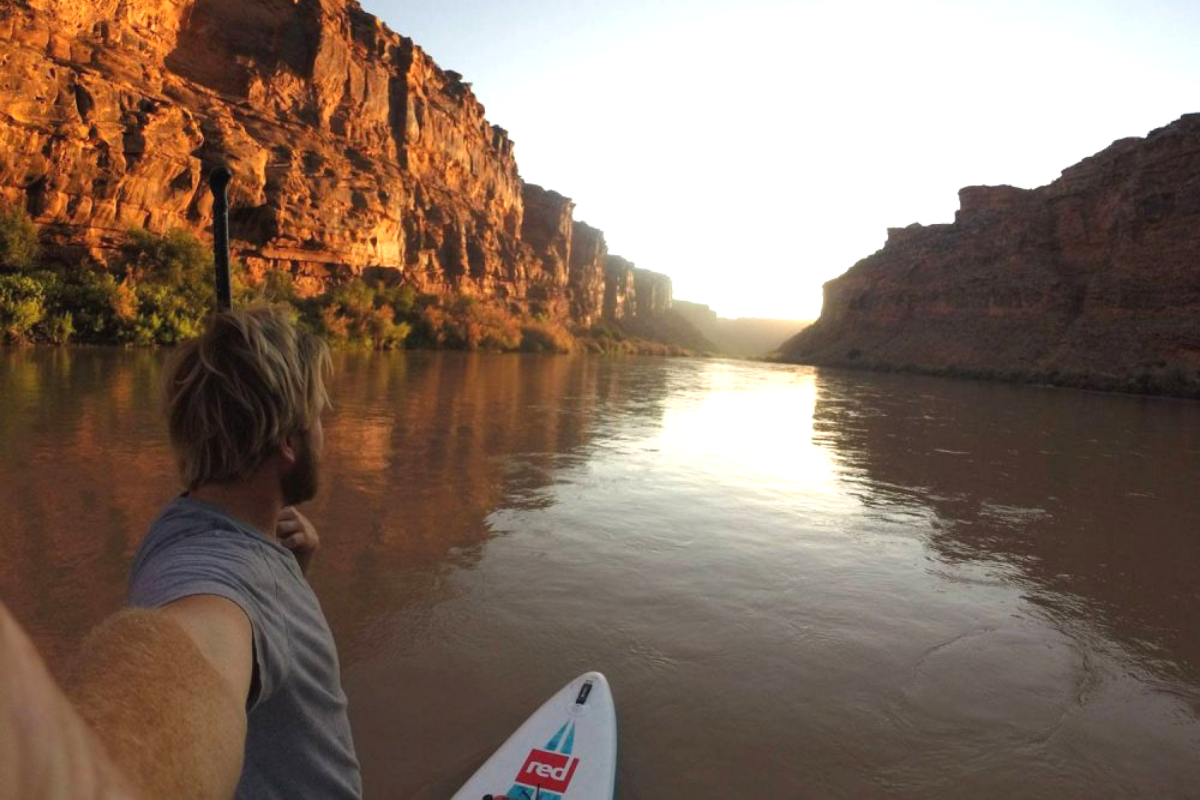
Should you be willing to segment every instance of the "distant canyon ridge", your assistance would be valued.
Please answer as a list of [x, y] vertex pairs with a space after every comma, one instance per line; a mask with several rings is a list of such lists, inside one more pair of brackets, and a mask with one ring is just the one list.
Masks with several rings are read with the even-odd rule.
[[794, 362], [1002, 378], [1099, 389], [1200, 397], [1200, 114], [1190, 114], [1142, 138], [1125, 139], [1067, 169], [1051, 184], [1031, 191], [1007, 186], [972, 186], [959, 191], [960, 208], [953, 223], [890, 229], [885, 246], [824, 286], [824, 305], [819, 321], [783, 345], [782, 359]]
[[762, 358], [774, 354], [784, 342], [812, 323], [811, 319], [806, 321], [759, 318], [723, 318], [707, 305], [676, 300], [672, 308], [675, 313], [689, 322], [722, 354], [746, 358]]
[[654, 317], [672, 306], [672, 281], [608, 252], [602, 231], [574, 219], [572, 200], [521, 180], [508, 132], [490, 123], [464, 76], [441, 68], [413, 41], [393, 32], [351, 0], [11, 0], [0, 5], [0, 204], [24, 206], [39, 226], [50, 257], [69, 263], [106, 259], [131, 226], [161, 232], [180, 227], [206, 236], [213, 211], [205, 176], [222, 163], [235, 173], [230, 193], [233, 249], [253, 275], [282, 269], [305, 294], [350, 276], [381, 269], [427, 293], [459, 293], [504, 303], [513, 311], [580, 323]]

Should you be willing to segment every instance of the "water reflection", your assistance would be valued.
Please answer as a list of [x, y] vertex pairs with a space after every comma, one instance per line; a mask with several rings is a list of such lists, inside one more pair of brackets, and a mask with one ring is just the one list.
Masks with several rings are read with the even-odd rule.
[[157, 353], [50, 349], [16, 350], [0, 348], [0, 529], [5, 531], [5, 553], [0, 562], [0, 593], [55, 665], [87, 629], [122, 602], [128, 561], [161, 502], [175, 489], [174, 467], [155, 408], [159, 362]]
[[902, 376], [874, 376], [867, 382], [851, 373], [820, 372], [814, 414], [814, 438], [836, 458], [838, 476], [855, 496], [882, 519], [925, 518], [928, 524], [927, 544], [947, 567], [946, 578], [967, 581], [968, 567], [990, 566], [993, 574], [1025, 584], [1029, 600], [1065, 622], [1078, 619], [1104, 624], [1110, 635], [1171, 675], [1200, 684], [1200, 642], [1193, 633], [1200, 620], [1200, 594], [1195, 573], [1200, 525], [1200, 407], [1192, 403]]
[[[1199, 405], [1017, 387], [718, 361], [344, 353], [338, 355], [322, 491], [310, 509], [325, 542], [313, 576], [337, 637], [369, 796], [443, 798], [548, 694], [583, 669], [602, 669], [614, 684], [621, 721], [620, 794], [635, 798], [765, 796], [1185, 796], [1200, 782], [1197, 618]], [[155, 398], [161, 353], [100, 350], [0, 350], [0, 522], [7, 532], [0, 593], [54, 661], [121, 600], [129, 559], [149, 521], [177, 486]]]
[[[639, 420], [658, 420], [669, 385], [663, 372], [635, 359], [616, 365], [604, 360], [421, 353], [389, 357], [340, 352], [337, 356], [322, 489], [310, 513], [323, 532], [325, 545], [314, 579], [335, 630], [342, 633], [344, 662], [350, 666], [386, 639], [376, 621], [419, 597], [426, 605], [447, 588], [446, 575], [478, 560], [480, 545], [493, 533], [487, 517], [500, 506], [535, 508], [549, 501], [542, 491], [560, 470], [585, 460], [598, 423], [627, 432]], [[83, 633], [122, 603], [128, 566], [143, 533], [164, 501], [179, 489], [157, 397], [163, 352], [141, 350], [0, 349], [0, 524], [9, 532], [6, 556], [0, 560], [0, 593], [53, 663], [68, 653]], [[618, 443], [622, 435], [610, 430], [601, 438]]]
[[[493, 533], [487, 517], [498, 507], [534, 509], [551, 502], [543, 492], [559, 471], [586, 460], [597, 422], [596, 405], [612, 405], [613, 417], [657, 417], [665, 389], [660, 370], [639, 370], [635, 361], [623, 370], [604, 360], [419, 353], [394, 359], [348, 354], [340, 359], [332, 413], [327, 428], [326, 484], [313, 508], [314, 519], [327, 522], [327, 549], [314, 579], [335, 629], [348, 630], [343, 660], [350, 666], [386, 642], [369, 633], [382, 628], [376, 623], [419, 597], [424, 606], [436, 595], [450, 591], [449, 572], [475, 564], [482, 544]], [[413, 631], [395, 630], [389, 636], [412, 635]]]

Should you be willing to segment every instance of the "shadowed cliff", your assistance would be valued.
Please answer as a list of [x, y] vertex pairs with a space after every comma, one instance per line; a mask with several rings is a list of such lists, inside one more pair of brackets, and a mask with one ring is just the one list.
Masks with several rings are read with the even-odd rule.
[[1200, 397], [1200, 114], [1190, 114], [1142, 139], [1125, 139], [1068, 169], [1054, 183], [1030, 191], [1007, 186], [963, 188], [955, 223], [890, 229], [886, 246], [825, 285], [822, 318], [782, 347], [783, 361], [1003, 378], [1091, 388]]

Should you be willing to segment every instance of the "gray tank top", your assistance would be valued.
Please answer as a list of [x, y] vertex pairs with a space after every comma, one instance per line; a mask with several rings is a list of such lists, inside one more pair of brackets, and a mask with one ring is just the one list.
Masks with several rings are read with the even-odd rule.
[[169, 503], [151, 527], [136, 556], [130, 577], [129, 601], [132, 606], [154, 608], [191, 595], [216, 595], [234, 602], [245, 612], [253, 627], [254, 673], [248, 705], [248, 728], [243, 772], [237, 791], [237, 798], [360, 798], [362, 793], [361, 778], [350, 729], [335, 644], [320, 604], [291, 553], [280, 544], [207, 503], [181, 496]]

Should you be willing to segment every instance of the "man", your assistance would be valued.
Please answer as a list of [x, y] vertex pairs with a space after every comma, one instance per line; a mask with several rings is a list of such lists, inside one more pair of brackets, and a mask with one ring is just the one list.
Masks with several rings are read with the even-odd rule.
[[0, 797], [299, 797], [352, 798], [361, 796], [361, 781], [348, 721], [335, 646], [321, 608], [304, 575], [320, 542], [316, 530], [294, 506], [314, 496], [324, 438], [319, 416], [328, 403], [323, 380], [331, 362], [324, 343], [293, 325], [281, 311], [255, 308], [216, 314], [202, 337], [182, 345], [167, 369], [165, 386], [170, 435], [187, 491], [164, 508], [136, 555], [130, 582], [130, 609], [109, 618], [88, 636], [81, 654], [79, 675], [63, 697], [21, 631], [0, 606]]

